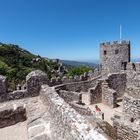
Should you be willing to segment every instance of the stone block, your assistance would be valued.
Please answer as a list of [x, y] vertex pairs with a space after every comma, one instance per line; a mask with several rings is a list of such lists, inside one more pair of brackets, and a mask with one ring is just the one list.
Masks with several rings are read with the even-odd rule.
[[15, 106], [8, 104], [10, 105], [0, 109], [0, 128], [2, 128], [8, 126], [13, 125], [19, 122], [22, 122], [26, 120], [26, 110], [23, 106], [13, 105]]
[[5, 76], [0, 75], [0, 96], [7, 93], [7, 80]]
[[33, 71], [26, 76], [27, 90], [31, 96], [35, 96], [39, 94], [40, 89], [41, 85], [49, 83], [48, 82], [48, 78], [47, 74], [39, 70], [34, 70], [36, 71]]

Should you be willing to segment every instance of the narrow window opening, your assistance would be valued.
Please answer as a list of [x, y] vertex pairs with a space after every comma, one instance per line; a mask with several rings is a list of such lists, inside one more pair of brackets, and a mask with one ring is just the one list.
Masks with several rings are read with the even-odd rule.
[[115, 54], [118, 54], [119, 52], [119, 50], [115, 50]]
[[107, 53], [106, 49], [105, 51], [104, 49], [104, 55], [108, 54]]
[[134, 63], [132, 63], [133, 70], [137, 71], [136, 70], [136, 67]]
[[126, 70], [127, 64], [127, 62], [122, 62], [122, 69], [125, 70]]

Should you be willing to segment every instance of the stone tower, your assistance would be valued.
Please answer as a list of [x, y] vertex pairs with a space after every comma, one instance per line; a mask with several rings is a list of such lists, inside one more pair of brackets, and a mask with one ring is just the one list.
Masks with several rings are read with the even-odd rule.
[[130, 41], [122, 41], [120, 42], [116, 41], [111, 44], [110, 42], [105, 43], [101, 43], [100, 46], [100, 63], [103, 77], [104, 76], [105, 76], [109, 74], [110, 73], [117, 73], [121, 71], [121, 70], [125, 70], [126, 68], [127, 63], [130, 62]]

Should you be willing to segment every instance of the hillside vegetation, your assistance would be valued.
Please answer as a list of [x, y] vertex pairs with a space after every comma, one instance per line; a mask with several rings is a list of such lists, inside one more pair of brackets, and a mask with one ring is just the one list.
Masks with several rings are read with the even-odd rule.
[[9, 90], [13, 90], [17, 87], [16, 86], [19, 82], [22, 86], [25, 81], [26, 75], [33, 70], [39, 69], [47, 73], [48, 75], [50, 79], [52, 74], [53, 75], [52, 71], [54, 71], [58, 70], [59, 64], [56, 63], [36, 55], [34, 55], [27, 51], [21, 48], [16, 45], [14, 45], [0, 44], [0, 75], [3, 75], [8, 77], [8, 82]]

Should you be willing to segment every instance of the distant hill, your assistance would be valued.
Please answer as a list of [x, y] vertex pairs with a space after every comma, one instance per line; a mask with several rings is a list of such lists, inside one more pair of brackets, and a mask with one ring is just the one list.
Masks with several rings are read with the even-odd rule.
[[64, 60], [60, 60], [62, 63], [68, 67], [77, 67], [82, 66], [80, 65], [87, 66], [93, 68], [99, 68], [99, 65], [95, 63], [87, 62], [80, 62], [76, 61]]
[[[0, 75], [3, 75], [8, 77], [8, 81], [9, 87], [10, 90], [14, 90], [17, 84], [20, 83], [21, 85], [25, 82], [25, 78], [27, 74], [33, 70], [39, 69], [47, 73], [50, 79], [54, 73], [54, 71], [58, 70], [59, 64], [51, 61], [51, 60], [43, 58], [38, 55], [35, 55], [29, 52], [28, 51], [21, 48], [17, 45], [10, 44], [6, 44], [0, 43]], [[53, 73], [52, 72], [53, 70]]]

